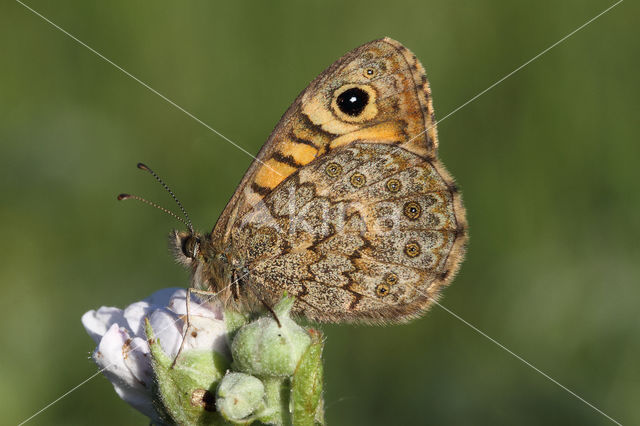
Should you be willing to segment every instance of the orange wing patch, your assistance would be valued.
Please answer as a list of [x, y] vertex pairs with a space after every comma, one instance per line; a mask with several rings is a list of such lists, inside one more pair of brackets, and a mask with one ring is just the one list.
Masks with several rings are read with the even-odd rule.
[[406, 138], [401, 123], [397, 121], [392, 122], [385, 122], [337, 137], [330, 144], [330, 149], [334, 149], [341, 146], [357, 141], [369, 141], [377, 143], [395, 143], [400, 142]]
[[292, 157], [297, 164], [301, 165], [305, 165], [312, 161], [316, 157], [318, 153], [318, 149], [303, 143], [298, 142], [289, 140], [285, 140], [282, 144], [283, 145], [280, 151], [287, 154]]
[[283, 140], [278, 150], [272, 153], [270, 158], [259, 168], [255, 176], [252, 189], [262, 195], [275, 188], [281, 182], [299, 168], [311, 162], [317, 155], [318, 149], [303, 143], [297, 142], [290, 140]]
[[269, 158], [257, 172], [253, 182], [252, 189], [262, 195], [267, 195], [262, 192], [267, 193], [278, 185], [282, 181], [296, 170], [297, 168], [274, 158]]
[[212, 233], [227, 236], [235, 218], [240, 217], [297, 170], [333, 149], [348, 145], [357, 141], [393, 144], [426, 158], [435, 158], [438, 143], [429, 88], [424, 70], [414, 55], [397, 41], [386, 38], [367, 43], [349, 52], [320, 74], [298, 97], [282, 118], [248, 170], [215, 227]]

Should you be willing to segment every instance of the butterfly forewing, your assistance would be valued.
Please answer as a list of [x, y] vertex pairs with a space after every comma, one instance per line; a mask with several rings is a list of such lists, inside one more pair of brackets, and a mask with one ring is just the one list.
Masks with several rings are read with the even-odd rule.
[[[399, 145], [422, 156], [434, 156], [437, 146], [437, 136], [429, 87], [424, 70], [414, 55], [397, 41], [386, 38], [367, 43], [346, 54], [323, 72], [302, 92], [284, 115], [249, 168], [214, 229], [215, 238], [226, 240], [237, 216], [242, 215], [294, 172], [330, 150], [360, 140], [366, 140]], [[344, 108], [353, 98], [356, 102], [366, 97], [368, 102], [357, 115], [353, 109]]]
[[[346, 54], [321, 74], [304, 90], [285, 114], [250, 167], [210, 235], [211, 246], [224, 251], [228, 263], [211, 271], [224, 270], [226, 275], [211, 277], [209, 286], [222, 288], [232, 276], [242, 273], [242, 280], [262, 302], [272, 305], [286, 292], [297, 297], [293, 312], [318, 321], [364, 321], [373, 322], [404, 321], [423, 313], [436, 298], [440, 289], [452, 279], [463, 256], [466, 237], [465, 213], [457, 187], [437, 158], [438, 143], [429, 88], [424, 70], [413, 54], [396, 41], [386, 38], [365, 44]], [[255, 299], [235, 301], [251, 310]]]

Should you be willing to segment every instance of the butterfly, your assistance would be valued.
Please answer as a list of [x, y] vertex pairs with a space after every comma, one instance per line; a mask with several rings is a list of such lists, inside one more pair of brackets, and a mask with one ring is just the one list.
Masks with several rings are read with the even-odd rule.
[[252, 163], [210, 234], [174, 230], [169, 237], [177, 259], [192, 272], [192, 289], [217, 293], [229, 308], [249, 313], [274, 304], [286, 293], [295, 297], [292, 313], [318, 322], [354, 322], [377, 323], [403, 322], [421, 315], [437, 300], [440, 290], [452, 280], [463, 258], [467, 236], [465, 211], [457, 185], [437, 157], [438, 141], [430, 89], [424, 70], [414, 54], [395, 40], [386, 38], [369, 42], [345, 54], [313, 80], [288, 109]]

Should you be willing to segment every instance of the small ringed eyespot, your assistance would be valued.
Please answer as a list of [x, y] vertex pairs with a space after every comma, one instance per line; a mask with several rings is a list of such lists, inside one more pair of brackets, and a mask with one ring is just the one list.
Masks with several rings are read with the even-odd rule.
[[377, 285], [375, 290], [378, 297], [384, 297], [388, 295], [390, 291], [390, 287], [388, 283], [382, 283]]
[[407, 243], [404, 250], [405, 254], [410, 257], [416, 257], [421, 254], [421, 250], [420, 246], [417, 242], [413, 241], [410, 241], [412, 242]]
[[358, 172], [356, 172], [350, 177], [350, 181], [353, 186], [357, 188], [361, 187], [366, 183], [366, 179], [364, 175]]
[[403, 212], [406, 217], [411, 220], [415, 220], [419, 218], [421, 214], [421, 208], [420, 204], [414, 201], [410, 201], [412, 202], [407, 202], [404, 206]]
[[390, 285], [394, 285], [398, 283], [398, 276], [394, 273], [387, 273], [385, 276], [385, 282]]
[[396, 192], [400, 191], [401, 187], [401, 183], [398, 179], [392, 178], [394, 179], [389, 179], [386, 184], [386, 188], [391, 192]]
[[336, 177], [340, 175], [342, 171], [342, 167], [337, 163], [333, 162], [327, 165], [325, 169], [326, 174], [331, 177]]
[[368, 68], [363, 71], [363, 75], [368, 78], [373, 78], [377, 73], [377, 71], [373, 68]]

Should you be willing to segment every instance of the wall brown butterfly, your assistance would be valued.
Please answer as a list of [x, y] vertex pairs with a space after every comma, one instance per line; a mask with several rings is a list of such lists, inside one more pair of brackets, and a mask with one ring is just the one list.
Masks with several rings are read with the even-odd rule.
[[211, 233], [202, 234], [192, 231], [174, 231], [171, 236], [177, 259], [192, 271], [192, 288], [217, 293], [229, 308], [250, 311], [275, 304], [285, 292], [296, 297], [293, 313], [315, 321], [328, 322], [355, 321], [373, 323], [400, 322], [419, 316], [436, 300], [441, 289], [452, 280], [464, 255], [467, 230], [464, 208], [457, 187], [437, 157], [438, 140], [430, 90], [423, 67], [412, 53], [396, 41], [386, 38], [362, 45], [343, 56], [312, 81], [286, 112], [246, 173]]

